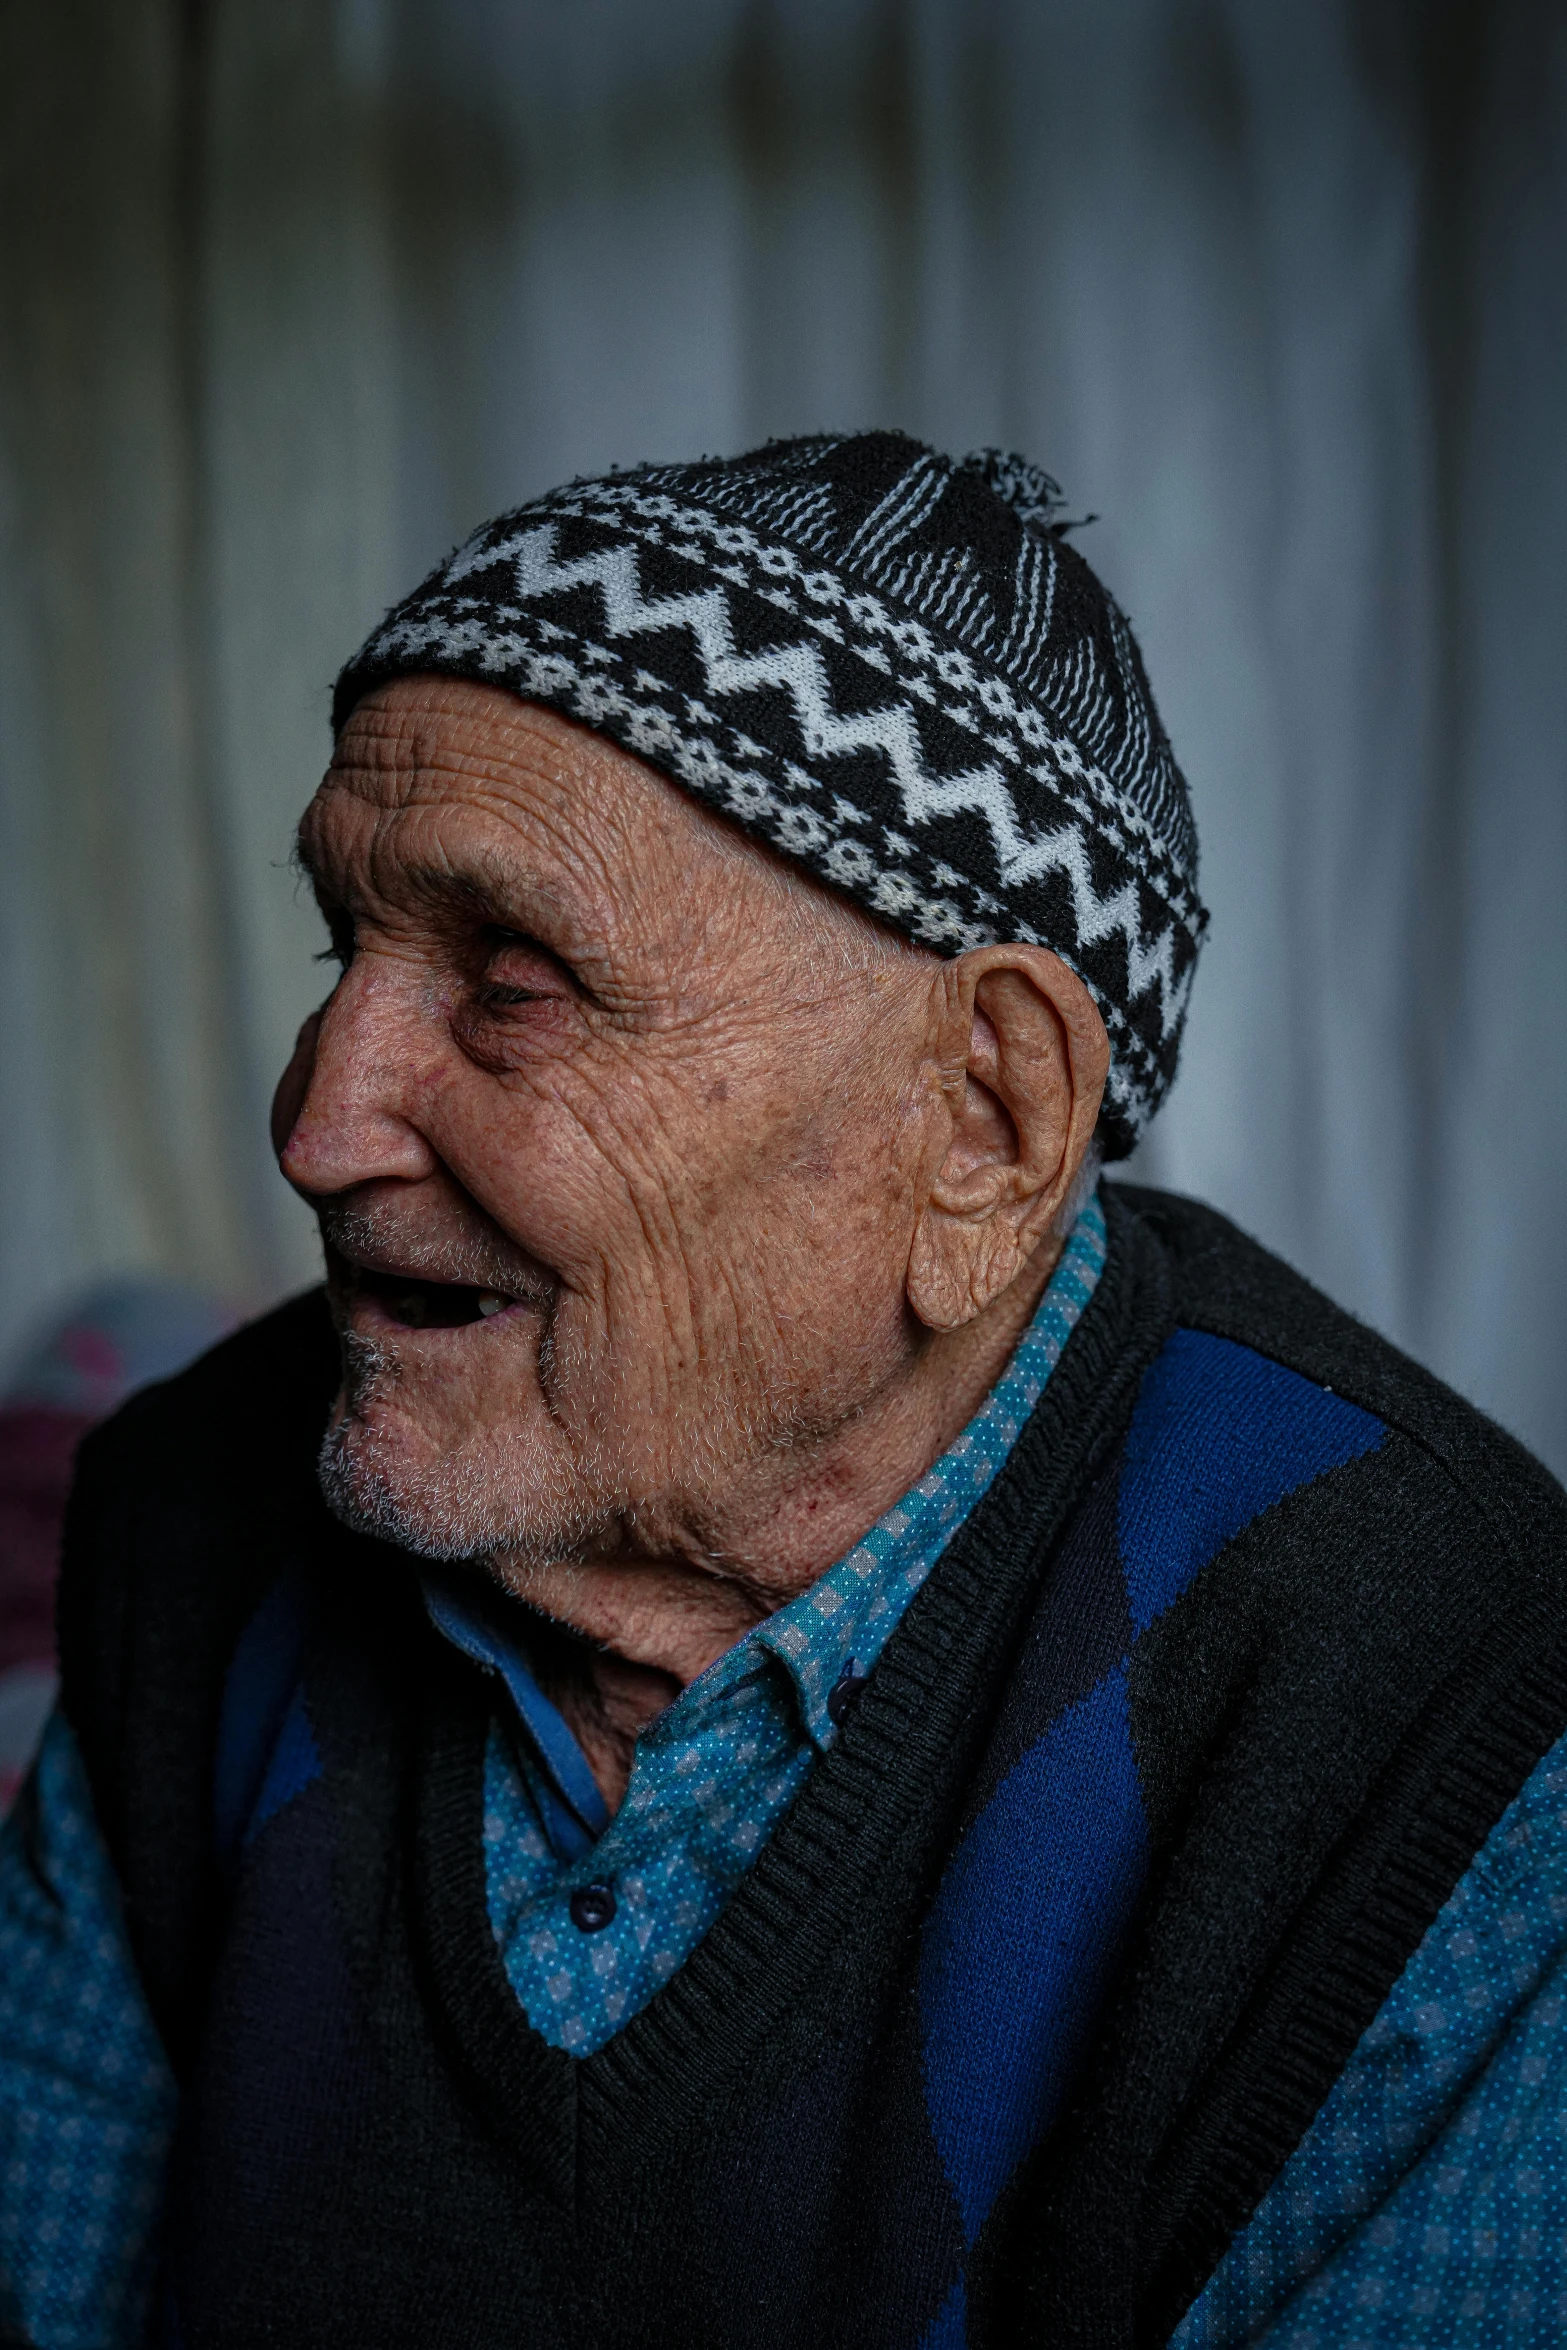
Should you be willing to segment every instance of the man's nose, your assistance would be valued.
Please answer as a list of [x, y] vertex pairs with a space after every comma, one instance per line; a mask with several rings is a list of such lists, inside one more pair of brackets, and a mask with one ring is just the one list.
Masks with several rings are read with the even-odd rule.
[[375, 1180], [422, 1180], [438, 1167], [440, 1160], [415, 1121], [414, 1108], [419, 1092], [420, 1024], [405, 987], [364, 956], [351, 965], [330, 1000], [304, 1025], [273, 1102], [273, 1138], [284, 1177], [308, 1199], [330, 1195]]

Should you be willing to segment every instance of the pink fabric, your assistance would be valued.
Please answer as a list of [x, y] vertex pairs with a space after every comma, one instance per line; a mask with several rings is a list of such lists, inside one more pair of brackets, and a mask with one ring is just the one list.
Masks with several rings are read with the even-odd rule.
[[64, 1511], [77, 1447], [97, 1415], [24, 1403], [0, 1408], [0, 1672], [23, 1663], [52, 1664], [54, 1657], [54, 1588]]

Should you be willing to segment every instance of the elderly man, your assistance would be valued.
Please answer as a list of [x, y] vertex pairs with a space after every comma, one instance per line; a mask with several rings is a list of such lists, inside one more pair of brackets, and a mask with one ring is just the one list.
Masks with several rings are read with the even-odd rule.
[[486, 527], [395, 611], [339, 681], [335, 757], [299, 836], [341, 973], [278, 1089], [280, 1165], [320, 1217], [327, 1281], [130, 1406], [85, 1448], [62, 1585], [63, 1701], [4, 1857], [4, 2263], [14, 2341], [160, 2344], [761, 2350], [1560, 2339], [1560, 2090], [1549, 2069], [1567, 1916], [1564, 1497], [1520, 1449], [1204, 1208], [1101, 1184], [1168, 1088], [1201, 931], [1192, 817], [1125, 621], [1062, 534], [1046, 477], [991, 452], [956, 463], [883, 432], [580, 483]]

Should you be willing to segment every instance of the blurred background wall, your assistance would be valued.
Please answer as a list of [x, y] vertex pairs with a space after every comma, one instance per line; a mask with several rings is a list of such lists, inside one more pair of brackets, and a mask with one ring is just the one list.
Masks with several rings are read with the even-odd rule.
[[1149, 1177], [1209, 1196], [1567, 1468], [1567, 657], [1567, 13], [1543, 0], [427, 0], [3, 0], [0, 61], [0, 1360], [93, 1278], [151, 1271], [258, 1302], [312, 1277], [311, 1227], [266, 1157], [265, 1101], [299, 1020], [321, 991], [318, 926], [286, 865], [291, 828], [324, 763], [329, 680], [384, 605], [479, 519], [578, 470], [743, 446], [771, 433], [889, 421], [952, 448], [1008, 444], [1045, 462], [1094, 522], [1078, 542], [1130, 609], [1195, 799], [1213, 920], [1180, 1085], [1139, 1160]]

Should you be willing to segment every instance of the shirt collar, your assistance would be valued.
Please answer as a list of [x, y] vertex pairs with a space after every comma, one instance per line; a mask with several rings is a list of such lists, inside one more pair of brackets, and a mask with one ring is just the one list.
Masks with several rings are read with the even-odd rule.
[[581, 1746], [562, 1715], [541, 1689], [524, 1654], [512, 1612], [479, 1580], [463, 1586], [431, 1569], [422, 1578], [424, 1604], [431, 1621], [453, 1645], [501, 1681], [541, 1767], [540, 1796], [546, 1833], [557, 1852], [572, 1860], [588, 1849], [609, 1824], [609, 1812]]

